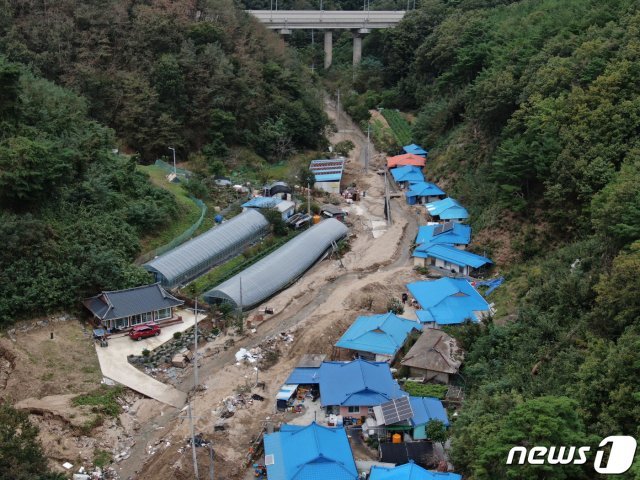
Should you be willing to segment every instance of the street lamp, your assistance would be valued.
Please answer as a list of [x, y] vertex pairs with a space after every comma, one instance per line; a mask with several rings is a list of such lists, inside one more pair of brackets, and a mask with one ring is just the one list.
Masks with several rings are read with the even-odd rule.
[[173, 159], [174, 175], [178, 176], [177, 175], [176, 162], [176, 152], [174, 147], [169, 147], [167, 148], [173, 152]]

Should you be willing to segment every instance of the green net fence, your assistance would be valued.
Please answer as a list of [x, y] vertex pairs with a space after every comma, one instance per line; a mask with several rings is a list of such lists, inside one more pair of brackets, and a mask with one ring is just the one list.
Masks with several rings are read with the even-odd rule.
[[207, 212], [207, 207], [205, 203], [194, 197], [190, 196], [189, 198], [197, 205], [201, 212], [198, 220], [187, 229], [168, 243], [144, 254], [137, 259], [137, 264], [143, 264], [151, 260], [157, 256], [159, 256], [189, 240], [199, 228], [203, 222]]
[[[162, 160], [158, 159], [155, 162], [155, 166], [160, 167], [168, 173], [173, 173], [174, 169], [173, 165], [170, 164]], [[176, 172], [178, 176], [182, 176], [187, 178], [191, 176], [191, 172], [185, 169], [177, 167]]]

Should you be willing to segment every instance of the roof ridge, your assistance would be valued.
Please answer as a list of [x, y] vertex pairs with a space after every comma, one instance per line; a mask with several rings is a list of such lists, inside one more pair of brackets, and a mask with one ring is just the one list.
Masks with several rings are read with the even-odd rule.
[[101, 294], [118, 293], [135, 290], [137, 289], [148, 288], [155, 286], [159, 286], [161, 282], [155, 282], [155, 283], [137, 286], [124, 289], [116, 290], [103, 290]]

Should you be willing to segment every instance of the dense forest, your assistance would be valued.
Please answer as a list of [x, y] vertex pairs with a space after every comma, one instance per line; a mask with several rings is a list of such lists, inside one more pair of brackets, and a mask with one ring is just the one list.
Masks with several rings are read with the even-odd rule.
[[[505, 466], [506, 454], [513, 445], [591, 445], [610, 435], [640, 436], [640, 214], [640, 152], [638, 142], [640, 127], [640, 3], [630, 0], [594, 1], [588, 0], [460, 1], [424, 0], [397, 28], [370, 34], [365, 40], [365, 58], [352, 83], [350, 73], [338, 81], [352, 89], [347, 105], [354, 116], [366, 121], [370, 107], [398, 108], [415, 114], [413, 138], [430, 150], [429, 174], [470, 209], [477, 243], [496, 258], [508, 281], [494, 293], [498, 314], [482, 328], [468, 327], [454, 331], [468, 349], [462, 374], [468, 398], [453, 428], [453, 464], [470, 479], [575, 479], [596, 477], [592, 466]], [[640, 461], [620, 478], [640, 478]]]
[[235, 7], [231, 0], [145, 1], [110, 0], [97, 2], [66, 0], [53, 3], [0, 0], [0, 49], [9, 59], [29, 66], [34, 73], [67, 87], [87, 98], [89, 116], [114, 129], [123, 146], [140, 154], [143, 160], [149, 161], [168, 154], [167, 146], [176, 146], [181, 157], [202, 150], [210, 162], [225, 158], [231, 145], [249, 146], [265, 158], [280, 158], [287, 152], [277, 151], [277, 146], [316, 147], [322, 140], [321, 133], [326, 124], [321, 102], [306, 72], [285, 50], [281, 41], [258, 26], [256, 21]]
[[[269, 161], [284, 159], [296, 149], [314, 148], [324, 142], [323, 132], [328, 122], [322, 108], [322, 99], [308, 73], [274, 36], [259, 27], [249, 16], [224, 0], [196, 2], [87, 1], [35, 2], [0, 0], [0, 242], [0, 325], [7, 325], [19, 317], [44, 314], [78, 306], [81, 298], [104, 289], [124, 288], [150, 281], [145, 272], [131, 263], [140, 252], [140, 240], [163, 228], [179, 212], [174, 197], [152, 186], [147, 177], [135, 169], [137, 164], [169, 154], [168, 146], [176, 146], [180, 158], [197, 155], [214, 171], [230, 162], [230, 149], [239, 145]], [[118, 149], [140, 155], [117, 155], [111, 152]]]

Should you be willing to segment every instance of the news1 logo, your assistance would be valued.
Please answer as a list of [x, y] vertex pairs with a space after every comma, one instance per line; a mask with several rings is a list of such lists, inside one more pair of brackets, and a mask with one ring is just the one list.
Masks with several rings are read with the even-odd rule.
[[[511, 466], [519, 453], [517, 464], [541, 465], [545, 464], [554, 465], [565, 465], [569, 464], [580, 465], [587, 463], [587, 454], [592, 448], [588, 446], [551, 447], [535, 446], [528, 450], [526, 447], [518, 446], [512, 448], [509, 452], [506, 464]], [[595, 455], [594, 468], [597, 473], [609, 475], [624, 474], [631, 466], [633, 462], [637, 446], [635, 438], [628, 436], [609, 436], [601, 441]], [[610, 446], [608, 457], [605, 463], [606, 446]]]

